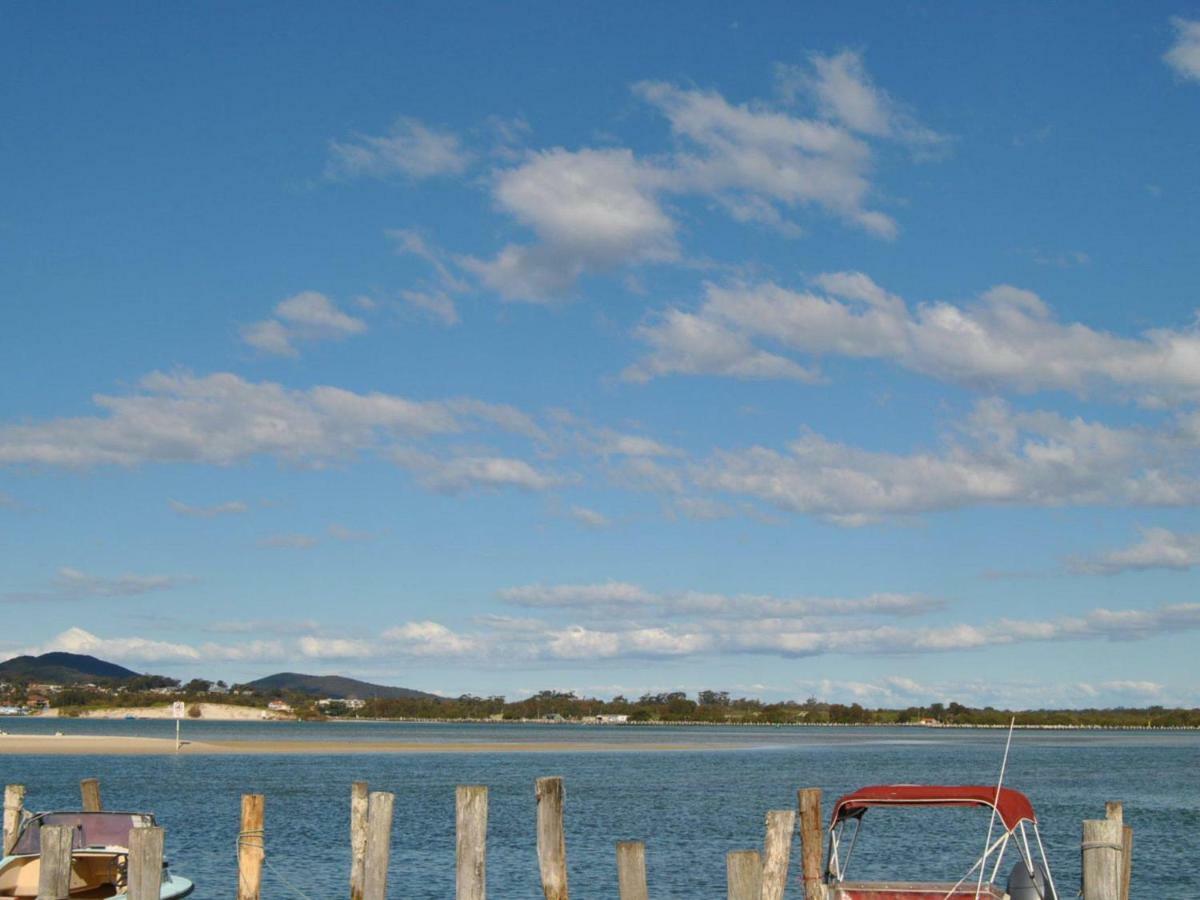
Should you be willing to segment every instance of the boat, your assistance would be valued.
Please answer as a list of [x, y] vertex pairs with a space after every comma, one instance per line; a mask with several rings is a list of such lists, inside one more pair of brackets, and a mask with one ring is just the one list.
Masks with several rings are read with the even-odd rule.
[[[130, 834], [134, 828], [155, 826], [154, 817], [149, 813], [72, 811], [68, 812], [47, 812], [30, 816], [22, 823], [10, 854], [0, 859], [0, 898], [37, 898], [40, 869], [41, 829], [45, 826], [67, 826], [74, 830], [69, 895], [71, 899], [122, 900], [126, 899]], [[164, 859], [160, 900], [174, 900], [190, 895], [194, 887], [191, 881], [172, 874]]]
[[[968, 785], [877, 785], [862, 788], [838, 799], [833, 809], [828, 838], [828, 858], [824, 878], [829, 900], [1058, 900], [1032, 805], [1024, 793], [1007, 787]], [[991, 820], [981, 856], [957, 882], [857, 881], [847, 879], [848, 867], [868, 808], [895, 807], [979, 807], [991, 810]], [[1015, 850], [1016, 859], [1003, 886], [997, 882], [1008, 850]], [[998, 834], [993, 838], [996, 821], [1000, 822]]]

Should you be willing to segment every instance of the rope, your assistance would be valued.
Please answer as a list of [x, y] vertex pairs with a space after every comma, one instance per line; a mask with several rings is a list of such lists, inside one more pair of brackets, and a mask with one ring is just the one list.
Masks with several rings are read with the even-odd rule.
[[1111, 849], [1123, 851], [1125, 846], [1121, 843], [1098, 841], [1081, 842], [1081, 850], [1098, 849]]
[[[247, 847], [260, 850], [262, 854], [261, 861], [284, 886], [289, 889], [296, 895], [304, 900], [313, 900], [313, 898], [293, 883], [278, 869], [270, 862], [265, 852], [265, 833], [263, 828], [239, 832], [236, 843], [239, 853], [243, 847]], [[258, 839], [256, 843], [248, 839]]]

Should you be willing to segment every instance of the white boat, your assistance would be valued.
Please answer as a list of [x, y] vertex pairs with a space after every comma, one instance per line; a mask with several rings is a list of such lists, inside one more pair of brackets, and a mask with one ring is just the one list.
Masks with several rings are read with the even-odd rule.
[[[69, 898], [96, 898], [100, 900], [123, 900], [127, 897], [128, 863], [130, 833], [134, 828], [155, 826], [154, 816], [146, 813], [111, 812], [72, 812], [43, 812], [27, 818], [22, 824], [11, 853], [0, 859], [0, 898], [37, 898], [40, 869], [41, 830], [43, 826], [66, 826], [73, 829]], [[173, 900], [191, 895], [194, 887], [191, 881], [172, 874], [164, 859], [160, 900]]]

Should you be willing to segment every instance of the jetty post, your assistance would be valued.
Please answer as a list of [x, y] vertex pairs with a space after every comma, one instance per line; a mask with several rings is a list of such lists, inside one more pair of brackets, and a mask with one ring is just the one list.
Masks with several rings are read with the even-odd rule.
[[0, 855], [8, 855], [15, 843], [23, 814], [26, 789], [23, 784], [10, 784], [5, 787], [3, 806], [3, 828], [0, 837]]
[[759, 851], [754, 850], [730, 851], [726, 856], [727, 868], [727, 900], [759, 900], [762, 892], [762, 860]]
[[648, 900], [648, 892], [645, 859], [645, 846], [643, 842], [628, 841], [616, 843], [619, 900]]
[[387, 792], [371, 792], [369, 796], [367, 834], [364, 867], [363, 900], [385, 900], [387, 892], [387, 881], [394, 803], [394, 794]]
[[766, 815], [766, 830], [764, 843], [761, 892], [761, 900], [783, 900], [786, 889], [791, 846], [795, 828], [796, 813], [793, 809], [768, 811]]
[[162, 887], [165, 832], [162, 827], [140, 827], [131, 830], [128, 860], [128, 881], [127, 896], [128, 900], [160, 900]]
[[1082, 882], [1081, 895], [1084, 900], [1121, 900], [1122, 872], [1122, 862], [1124, 846], [1122, 821], [1115, 819], [1084, 820], [1082, 831]]
[[1133, 828], [1123, 822], [1123, 803], [1119, 801], [1107, 801], [1105, 807], [1106, 819], [1119, 821], [1122, 825], [1122, 848], [1120, 900], [1129, 900], [1131, 879], [1133, 838]]
[[563, 819], [565, 793], [562, 778], [556, 776], [537, 779], [535, 787], [535, 794], [537, 805], [537, 848], [542, 884], [545, 900], [569, 900], [564, 826]]
[[805, 900], [825, 900], [827, 894], [823, 879], [822, 867], [824, 855], [823, 836], [823, 825], [821, 813], [821, 790], [817, 788], [805, 788], [798, 791], [799, 824], [801, 837], [802, 871]]
[[486, 900], [486, 846], [488, 807], [488, 787], [480, 785], [457, 786], [456, 793], [456, 900]]
[[72, 849], [74, 829], [69, 826], [46, 826], [40, 829], [41, 852], [37, 896], [38, 900], [68, 900], [70, 886]]
[[350, 824], [351, 857], [350, 880], [350, 900], [363, 900], [369, 797], [369, 786], [366, 781], [353, 782], [351, 789]]
[[81, 780], [80, 785], [82, 809], [85, 812], [98, 812], [102, 810], [102, 806], [99, 779], [95, 778], [86, 778]]
[[261, 892], [261, 878], [265, 849], [264, 819], [265, 811], [265, 797], [260, 794], [249, 794], [242, 797], [240, 828], [238, 839], [238, 879], [237, 900], [260, 900]]

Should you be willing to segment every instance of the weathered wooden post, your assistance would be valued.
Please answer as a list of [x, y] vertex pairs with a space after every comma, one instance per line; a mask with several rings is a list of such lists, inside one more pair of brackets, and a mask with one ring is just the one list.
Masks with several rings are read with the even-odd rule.
[[759, 900], [762, 889], [762, 861], [759, 851], [747, 850], [745, 851], [732, 851], [727, 854], [727, 900]]
[[1120, 900], [1129, 900], [1131, 879], [1133, 835], [1132, 828], [1123, 822], [1123, 803], [1119, 801], [1107, 801], [1106, 806], [1106, 819], [1122, 822], [1122, 847]]
[[22, 819], [26, 789], [24, 785], [18, 784], [10, 784], [5, 786], [3, 813], [3, 830], [0, 839], [0, 855], [8, 855], [15, 843]]
[[617, 842], [616, 852], [617, 859], [619, 900], [648, 900], [648, 893], [645, 860], [645, 845], [641, 842]]
[[783, 900], [786, 889], [791, 844], [795, 829], [796, 812], [792, 810], [775, 810], [766, 813], [766, 831], [764, 845], [761, 896], [761, 900]]
[[131, 830], [128, 860], [128, 881], [127, 896], [128, 900], [157, 900], [161, 898], [165, 833], [162, 827], [140, 827]]
[[1085, 820], [1083, 824], [1082, 847], [1082, 900], [1120, 900], [1122, 878], [1121, 865], [1124, 844], [1121, 821], [1113, 819], [1099, 820]]
[[390, 853], [390, 840], [393, 820], [394, 794], [387, 792], [370, 792], [369, 797], [367, 835], [364, 866], [363, 900], [385, 900], [387, 889], [387, 876]]
[[364, 870], [366, 847], [369, 798], [368, 793], [368, 783], [359, 781], [352, 784], [350, 818], [351, 864], [350, 873], [350, 900], [362, 900], [363, 896]]
[[486, 845], [488, 810], [488, 787], [475, 785], [471, 786], [458, 786], [456, 792], [456, 900], [486, 900]]
[[82, 805], [82, 810], [86, 812], [98, 812], [102, 810], [100, 787], [99, 779], [95, 778], [86, 778], [81, 780], [80, 785]]
[[242, 796], [240, 828], [238, 839], [238, 881], [237, 900], [260, 900], [261, 890], [261, 876], [265, 850], [264, 818], [265, 812], [265, 796], [257, 794], [251, 794]]
[[801, 837], [802, 869], [805, 897], [809, 900], [826, 900], [826, 888], [823, 882], [824, 832], [821, 811], [821, 790], [817, 788], [799, 789], [798, 796], [799, 821]]
[[537, 779], [535, 790], [537, 805], [537, 848], [542, 884], [545, 900], [569, 900], [565, 839], [563, 816], [565, 795], [562, 777], [547, 777]]
[[71, 860], [74, 829], [69, 826], [46, 826], [40, 829], [41, 854], [37, 895], [38, 900], [67, 900], [69, 894], [71, 871]]

